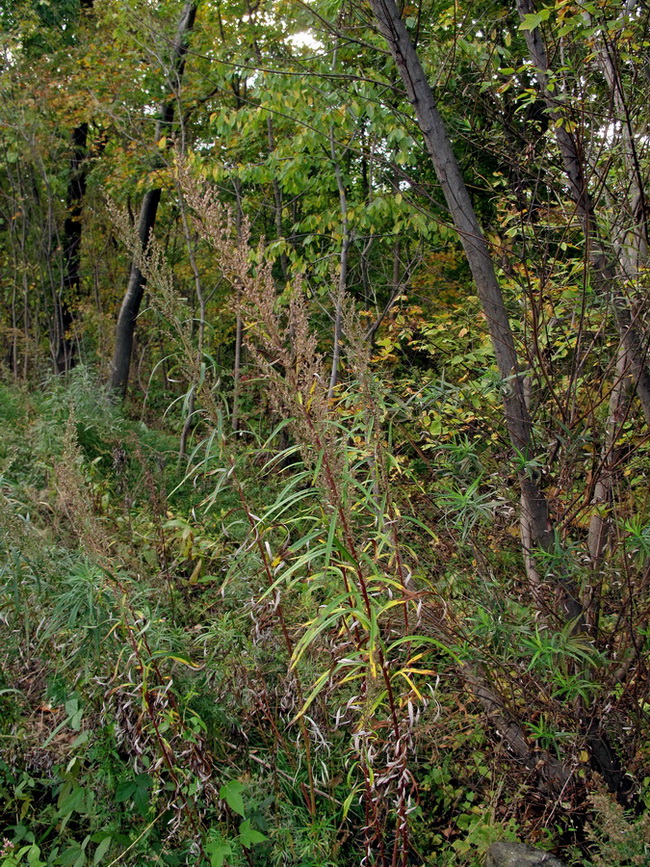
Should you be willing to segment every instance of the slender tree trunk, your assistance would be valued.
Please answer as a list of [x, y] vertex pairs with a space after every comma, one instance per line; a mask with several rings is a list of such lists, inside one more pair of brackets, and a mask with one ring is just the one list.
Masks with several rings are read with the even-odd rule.
[[[641, 330], [623, 294], [619, 276], [625, 277], [625, 269], [620, 261], [612, 261], [600, 234], [593, 201], [589, 192], [579, 148], [574, 134], [567, 128], [560, 103], [548, 86], [549, 62], [541, 31], [539, 27], [524, 31], [531, 60], [536, 68], [539, 89], [553, 121], [557, 143], [563, 162], [565, 173], [577, 212], [582, 221], [594, 289], [606, 300], [611, 302], [620, 340], [629, 361], [632, 376], [646, 421], [650, 426], [650, 370], [648, 366], [648, 340]], [[517, 8], [522, 19], [527, 15], [535, 12], [534, 0], [517, 0]]]
[[[490, 254], [476, 217], [431, 90], [410, 39], [393, 0], [369, 0], [396, 63], [410, 99], [416, 110], [417, 118], [449, 208], [460, 235], [489, 327], [497, 364], [503, 383], [503, 402], [507, 427], [513, 447], [524, 462], [531, 457], [531, 422], [526, 404], [522, 379], [518, 371], [513, 337]], [[523, 545], [528, 567], [532, 567], [531, 584], [537, 581], [533, 549], [551, 550], [553, 540], [549, 520], [548, 502], [535, 477], [523, 468], [519, 473], [522, 507], [521, 525]], [[526, 745], [517, 726], [510, 729], [501, 712], [499, 699], [476, 678], [474, 672], [466, 670], [462, 674], [488, 712], [501, 724], [505, 723], [507, 740], [512, 750], [522, 758], [526, 756]], [[606, 736], [597, 730], [589, 728], [588, 737], [593, 759], [612, 789], [617, 791], [624, 777], [622, 772], [610, 772], [609, 759], [604, 762], [603, 757], [611, 755]], [[577, 629], [584, 629], [584, 614], [575, 588], [568, 579], [560, 577], [557, 581], [564, 611], [559, 615], [567, 622], [575, 621]], [[562, 784], [567, 779], [565, 770], [559, 767], [548, 767], [555, 782]]]
[[[132, 356], [136, 321], [146, 284], [146, 280], [137, 264], [132, 262], [128, 286], [122, 303], [117, 322], [115, 347], [112, 364], [111, 387], [125, 397]], [[138, 239], [142, 250], [146, 251], [155, 222], [161, 195], [161, 189], [153, 189], [144, 194], [137, 226]]]
[[629, 379], [626, 373], [629, 366], [624, 351], [620, 350], [617, 362], [616, 377], [610, 396], [608, 416], [601, 450], [599, 474], [595, 484], [592, 499], [592, 506], [596, 508], [589, 522], [588, 541], [588, 548], [593, 568], [597, 567], [601, 561], [611, 523], [608, 513], [612, 497], [612, 491], [619, 450], [615, 446], [629, 407]]
[[[72, 151], [70, 163], [66, 202], [67, 212], [63, 232], [63, 256], [61, 292], [57, 307], [58, 339], [55, 361], [57, 372], [62, 373], [71, 369], [75, 361], [75, 342], [69, 334], [74, 322], [74, 303], [78, 298], [81, 283], [80, 262], [82, 235], [82, 215], [86, 190], [87, 168], [87, 146], [88, 124], [84, 122], [73, 129], [71, 137]], [[81, 9], [87, 11], [93, 9], [93, 0], [81, 0]]]
[[647, 196], [629, 109], [618, 68], [615, 62], [613, 46], [609, 35], [603, 34], [598, 54], [600, 65], [610, 93], [611, 100], [616, 112], [616, 120], [620, 125], [623, 162], [625, 166], [629, 187], [625, 211], [628, 219], [628, 225], [622, 227], [618, 246], [620, 259], [624, 267], [627, 280], [632, 281], [637, 278], [640, 270], [647, 261], [650, 238], [650, 231]]
[[[524, 401], [522, 379], [519, 373], [513, 338], [501, 292], [488, 248], [451, 146], [444, 124], [436, 106], [435, 99], [410, 39], [393, 0], [370, 0], [381, 31], [386, 38], [410, 99], [416, 111], [418, 122], [448, 206], [457, 229], [476, 284], [487, 320], [499, 372], [503, 381], [504, 403], [507, 426], [513, 445], [524, 457], [528, 456], [531, 437], [531, 422]], [[548, 531], [545, 518], [540, 522], [536, 535], [539, 540], [545, 539]]]
[[[136, 321], [144, 292], [146, 280], [135, 260], [132, 265], [126, 293], [121, 306], [116, 329], [116, 340], [112, 363], [111, 385], [115, 392], [124, 396], [127, 389]], [[173, 45], [168, 84], [174, 97], [161, 105], [159, 119], [156, 126], [155, 139], [156, 145], [170, 130], [173, 122], [175, 101], [178, 97], [184, 70], [187, 47], [187, 37], [194, 24], [197, 6], [197, 2], [186, 2], [181, 15]], [[146, 252], [156, 220], [157, 212], [161, 197], [161, 188], [155, 188], [146, 192], [142, 202], [137, 228], [138, 241], [143, 252]]]
[[[627, 222], [620, 226], [618, 236], [613, 239], [620, 264], [621, 276], [628, 284], [634, 284], [647, 261], [648, 254], [649, 232], [646, 194], [631, 119], [615, 57], [614, 48], [609, 34], [602, 33], [599, 41], [598, 60], [605, 79], [620, 130], [622, 159], [626, 170], [628, 190], [621, 218]], [[609, 512], [612, 508], [615, 478], [620, 452], [616, 445], [620, 430], [629, 410], [630, 383], [626, 373], [631, 367], [622, 346], [617, 361], [616, 377], [611, 391], [608, 414], [601, 451], [600, 470], [594, 489], [592, 503], [595, 509], [589, 523], [588, 548], [594, 570], [600, 565], [611, 530], [612, 522]], [[600, 604], [600, 587], [598, 583], [592, 591], [592, 620], [597, 623]]]
[[[519, 370], [512, 331], [488, 246], [477, 218], [432, 91], [396, 6], [394, 0], [369, 0], [381, 30], [386, 39], [410, 100], [415, 108], [418, 123], [464, 249], [487, 321], [498, 370], [502, 381], [502, 397], [506, 425], [512, 445], [522, 466], [519, 471], [522, 513], [521, 517], [522, 541], [534, 593], [539, 582], [536, 570], [532, 569], [534, 549], [551, 550], [553, 542], [547, 501], [534, 472], [525, 466], [533, 456], [532, 441], [532, 426], [524, 395], [523, 378]], [[563, 591], [564, 615], [570, 619], [580, 617], [581, 609], [572, 588], [566, 586]]]
[[67, 194], [67, 215], [64, 223], [63, 240], [63, 270], [61, 291], [57, 314], [59, 325], [58, 330], [58, 347], [56, 355], [56, 369], [60, 373], [70, 370], [75, 361], [75, 342], [69, 333], [74, 321], [74, 302], [78, 297], [80, 285], [80, 260], [82, 236], [82, 217], [83, 205], [86, 189], [86, 177], [87, 173], [86, 156], [88, 127], [87, 123], [82, 123], [72, 131], [72, 152]]
[[[75, 362], [75, 342], [70, 333], [75, 318], [74, 303], [78, 299], [81, 282], [81, 246], [83, 205], [86, 194], [87, 155], [86, 148], [88, 137], [88, 124], [84, 122], [74, 128], [70, 137], [72, 149], [66, 199], [66, 217], [63, 225], [61, 290], [55, 304], [56, 326], [55, 330], [57, 345], [53, 353], [57, 373], [64, 373], [72, 368]], [[93, 9], [93, 0], [81, 0], [80, 5], [81, 11]]]

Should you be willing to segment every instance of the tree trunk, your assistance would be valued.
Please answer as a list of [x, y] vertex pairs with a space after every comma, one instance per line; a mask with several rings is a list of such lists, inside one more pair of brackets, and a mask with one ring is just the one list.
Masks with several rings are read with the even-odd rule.
[[645, 185], [631, 119], [631, 113], [627, 104], [619, 70], [616, 66], [610, 36], [602, 33], [598, 55], [601, 68], [610, 93], [610, 98], [616, 113], [616, 120], [620, 125], [623, 163], [625, 165], [629, 186], [625, 211], [629, 222], [627, 226], [623, 226], [620, 232], [620, 241], [617, 246], [627, 281], [635, 281], [647, 261], [650, 242], [650, 223]]
[[[147, 281], [134, 260], [131, 267], [127, 290], [121, 306], [116, 329], [116, 340], [112, 363], [111, 386], [121, 396], [126, 396], [136, 321]], [[173, 122], [175, 101], [178, 96], [184, 70], [187, 47], [187, 35], [192, 30], [196, 15], [197, 2], [186, 2], [181, 15], [173, 45], [168, 84], [174, 97], [161, 105], [159, 119], [156, 126], [155, 139], [156, 144], [169, 132]], [[148, 190], [143, 199], [137, 226], [138, 241], [142, 251], [146, 252], [156, 220], [157, 212], [161, 197], [161, 188]]]
[[610, 396], [608, 414], [600, 456], [600, 466], [591, 501], [594, 512], [590, 518], [588, 534], [588, 548], [593, 568], [596, 569], [602, 558], [611, 524], [610, 510], [614, 480], [620, 450], [615, 446], [627, 415], [629, 402], [628, 391], [629, 380], [626, 374], [628, 364], [624, 350], [620, 349], [617, 363], [615, 379]]
[[[638, 394], [646, 421], [650, 426], [650, 370], [648, 366], [648, 340], [642, 332], [624, 296], [618, 274], [624, 277], [626, 268], [619, 262], [613, 262], [610, 258], [600, 233], [593, 201], [589, 192], [579, 148], [574, 134], [567, 129], [561, 109], [561, 104], [549, 89], [547, 80], [549, 71], [548, 57], [541, 30], [537, 27], [524, 31], [531, 60], [536, 68], [539, 89], [549, 111], [555, 130], [556, 140], [562, 159], [565, 173], [577, 212], [582, 221], [594, 289], [602, 298], [611, 303], [620, 340], [630, 364], [630, 372]], [[517, 0], [517, 6], [521, 19], [535, 12], [534, 0]]]
[[[86, 160], [87, 148], [88, 124], [83, 122], [73, 129], [71, 137], [72, 153], [70, 161], [66, 201], [67, 212], [63, 232], [63, 256], [61, 290], [56, 312], [57, 320], [56, 331], [58, 344], [55, 359], [57, 373], [67, 372], [75, 365], [75, 343], [69, 333], [74, 321], [73, 304], [78, 297], [80, 285], [80, 259], [82, 235], [82, 218], [83, 206], [86, 190], [87, 166]], [[93, 0], [81, 0], [80, 8], [88, 11], [93, 8]]]
[[82, 235], [82, 216], [83, 204], [86, 188], [86, 151], [88, 127], [87, 123], [82, 123], [72, 131], [72, 152], [67, 193], [67, 215], [64, 223], [63, 240], [63, 270], [57, 314], [58, 347], [56, 354], [56, 371], [60, 373], [70, 370], [74, 364], [75, 348], [74, 341], [69, 333], [74, 321], [73, 305], [79, 292], [80, 284], [80, 259]]
[[[522, 377], [518, 370], [514, 341], [490, 254], [456, 161], [433, 95], [413, 46], [393, 0], [369, 0], [396, 63], [410, 99], [416, 110], [417, 118], [449, 208], [461, 238], [488, 324], [498, 367], [503, 383], [503, 401], [506, 424], [513, 447], [524, 463], [532, 457], [531, 422], [525, 399]], [[553, 540], [549, 518], [548, 502], [533, 473], [528, 472], [524, 466], [519, 473], [522, 509], [521, 521], [522, 541], [531, 583], [538, 581], [534, 560], [535, 550], [551, 551]], [[516, 755], [526, 757], [526, 745], [517, 726], [510, 728], [507, 720], [503, 719], [499, 700], [466, 669], [461, 673], [486, 709], [505, 729], [507, 742]], [[564, 622], [575, 623], [574, 630], [584, 630], [584, 613], [575, 588], [568, 578], [561, 576], [555, 579], [563, 610], [557, 613]], [[609, 773], [609, 763], [604, 769], [601, 755], [611, 754], [605, 734], [590, 731], [588, 737], [593, 759], [612, 788], [618, 788], [624, 776], [621, 772]], [[566, 773], [559, 764], [549, 768], [553, 784], [563, 785]], [[537, 588], [533, 586], [533, 594], [537, 597]]]
[[[525, 465], [533, 457], [531, 437], [532, 426], [525, 400], [522, 375], [519, 371], [514, 341], [506, 309], [489, 250], [455, 157], [442, 119], [437, 109], [434, 96], [413, 46], [393, 0], [369, 0], [381, 30], [387, 42], [417, 116], [418, 123], [464, 249], [487, 321], [497, 365], [502, 382], [502, 396], [506, 425], [512, 445], [523, 466], [519, 470], [522, 510], [522, 540], [528, 562], [532, 557], [532, 548], [550, 551], [553, 541], [549, 520], [548, 504], [534, 473]], [[575, 617], [579, 607], [569, 591], [564, 603], [567, 617]]]

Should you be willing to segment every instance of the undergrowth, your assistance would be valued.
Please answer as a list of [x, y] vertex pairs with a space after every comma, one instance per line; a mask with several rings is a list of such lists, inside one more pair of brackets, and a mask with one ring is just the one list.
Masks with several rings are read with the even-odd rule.
[[[599, 627], [589, 635], [538, 610], [524, 580], [506, 455], [481, 434], [433, 435], [423, 422], [446, 393], [443, 382], [380, 379], [351, 303], [342, 300], [345, 376], [332, 393], [302, 281], [279, 298], [263, 247], [249, 251], [246, 233], [218, 204], [187, 189], [199, 231], [214, 245], [227, 278], [239, 289], [251, 362], [250, 401], [234, 435], [229, 427], [229, 399], [211, 357], [201, 357], [156, 244], [143, 267], [187, 368], [192, 412], [187, 451], [168, 418], [156, 428], [127, 418], [83, 366], [33, 392], [2, 386], [0, 609], [3, 625], [0, 697], [2, 865], [160, 864], [233, 865], [479, 865], [493, 840], [525, 838], [573, 863], [638, 863], [644, 857], [650, 740], [644, 691], [649, 630], [626, 588], [642, 587], [647, 568], [646, 523], [630, 513], [620, 525], [622, 543], [603, 570]], [[545, 570], [591, 581], [580, 559], [579, 542], [568, 539], [546, 554]], [[598, 775], [617, 771], [629, 781], [626, 812], [606, 796], [592, 796]]]

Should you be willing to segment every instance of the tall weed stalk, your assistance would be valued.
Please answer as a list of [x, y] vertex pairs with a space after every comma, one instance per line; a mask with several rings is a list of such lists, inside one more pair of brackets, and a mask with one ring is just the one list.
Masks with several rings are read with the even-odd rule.
[[[408, 763], [413, 754], [413, 726], [419, 711], [426, 704], [424, 683], [434, 672], [424, 667], [425, 640], [409, 633], [417, 596], [409, 589], [412, 555], [401, 539], [403, 521], [390, 496], [390, 480], [401, 471], [385, 435], [381, 393], [373, 383], [367, 348], [349, 302], [342, 302], [348, 379], [328, 398], [328, 377], [316, 336], [309, 324], [309, 307], [301, 278], [296, 278], [286, 299], [279, 299], [263, 244], [249, 250], [250, 228], [244, 223], [236, 240], [233, 218], [213, 197], [198, 195], [188, 182], [185, 197], [194, 210], [197, 228], [218, 253], [221, 266], [241, 296], [247, 346], [275, 416], [286, 423], [294, 445], [284, 453], [272, 454], [265, 469], [287, 479], [272, 505], [261, 512], [249, 503], [234, 465], [222, 475], [236, 485], [247, 520], [267, 586], [254, 602], [259, 606], [271, 601], [284, 639], [299, 704], [291, 722], [300, 726], [309, 765], [310, 738], [304, 721], [320, 730], [320, 741], [341, 727], [349, 732], [349, 790], [342, 817], [358, 798], [364, 806], [364, 864], [407, 864], [409, 848], [408, 815], [416, 803], [415, 785]], [[287, 607], [302, 614], [302, 622], [289, 623], [283, 610]], [[299, 682], [311, 671], [311, 687], [303, 697]], [[313, 795], [313, 776], [310, 770], [311, 799]], [[230, 580], [237, 578], [236, 562]]]

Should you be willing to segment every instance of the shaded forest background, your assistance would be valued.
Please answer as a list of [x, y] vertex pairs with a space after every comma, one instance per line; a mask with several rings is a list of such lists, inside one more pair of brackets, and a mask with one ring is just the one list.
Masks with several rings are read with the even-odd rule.
[[650, 370], [648, 318], [650, 11], [635, 2], [425, 2], [397, 7], [393, 0], [286, 2], [15, 0], [0, 8], [0, 426], [0, 619], [0, 865], [479, 865], [495, 840], [526, 840], [572, 864], [647, 864], [650, 859], [650, 701], [647, 694], [650, 639]]

